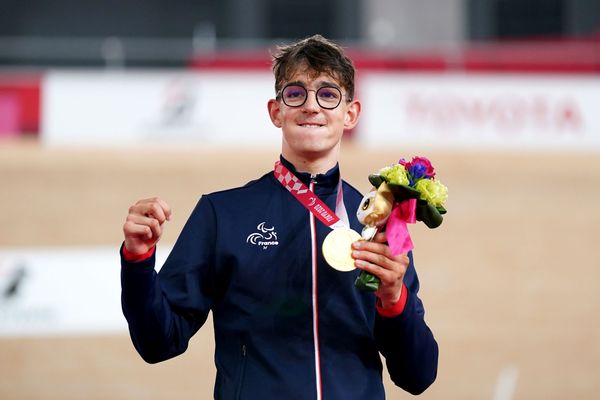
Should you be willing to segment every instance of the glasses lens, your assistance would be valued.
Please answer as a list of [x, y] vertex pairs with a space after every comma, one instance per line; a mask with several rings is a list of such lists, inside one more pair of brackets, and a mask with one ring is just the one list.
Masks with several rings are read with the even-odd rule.
[[321, 87], [316, 93], [317, 100], [320, 106], [327, 109], [332, 109], [337, 107], [341, 101], [342, 96], [341, 92], [338, 88], [332, 87]]
[[307, 93], [306, 89], [304, 87], [297, 85], [289, 85], [291, 86], [286, 86], [283, 90], [282, 94], [282, 98], [285, 104], [289, 106], [294, 107], [301, 106], [306, 101]]

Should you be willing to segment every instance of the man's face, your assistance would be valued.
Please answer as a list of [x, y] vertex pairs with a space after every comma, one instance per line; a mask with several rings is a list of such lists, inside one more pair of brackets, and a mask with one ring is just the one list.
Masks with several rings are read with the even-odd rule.
[[[282, 100], [270, 100], [268, 105], [271, 118], [274, 125], [282, 129], [283, 138], [282, 151], [284, 155], [301, 157], [305, 159], [314, 159], [330, 155], [333, 151], [337, 152], [344, 130], [353, 128], [356, 124], [360, 110], [360, 104], [356, 101], [348, 102], [346, 92], [332, 76], [324, 73], [317, 76], [305, 68], [298, 70], [287, 82], [283, 82], [282, 88], [291, 83], [302, 86], [308, 90], [306, 101], [298, 107], [287, 106]], [[340, 89], [343, 96], [339, 105], [333, 109], [322, 108], [317, 101], [316, 91], [323, 87], [336, 87]]]

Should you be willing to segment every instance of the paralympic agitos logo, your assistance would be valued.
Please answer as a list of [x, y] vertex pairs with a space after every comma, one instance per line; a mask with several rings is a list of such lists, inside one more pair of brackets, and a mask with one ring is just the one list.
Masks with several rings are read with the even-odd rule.
[[262, 222], [257, 225], [258, 232], [251, 233], [247, 238], [246, 242], [253, 245], [260, 246], [264, 249], [266, 249], [271, 246], [275, 246], [279, 245], [277, 238], [277, 234], [274, 227], [265, 227], [266, 222]]

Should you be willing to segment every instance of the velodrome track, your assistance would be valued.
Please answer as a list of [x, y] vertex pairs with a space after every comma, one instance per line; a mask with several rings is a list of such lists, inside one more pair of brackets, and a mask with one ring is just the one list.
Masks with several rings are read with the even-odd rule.
[[[408, 148], [366, 152], [346, 143], [341, 162], [344, 178], [363, 191], [368, 190], [367, 174], [404, 156], [427, 155], [438, 169], [438, 176], [449, 188], [448, 215], [440, 229], [429, 230], [421, 224], [410, 227], [415, 245], [415, 261], [421, 280], [421, 296], [427, 308], [426, 318], [440, 344], [441, 354], [438, 380], [421, 399], [594, 399], [600, 397], [600, 209], [600, 158], [597, 152], [566, 152], [449, 151]], [[47, 149], [32, 141], [0, 142], [0, 244], [1, 248], [107, 245], [119, 248], [122, 227], [128, 206], [139, 198], [158, 195], [170, 203], [175, 212], [162, 241], [172, 244], [200, 194], [242, 184], [270, 169], [279, 152], [275, 149], [258, 150], [201, 148], [87, 149]], [[194, 338], [187, 353], [166, 363], [147, 366], [135, 352], [127, 335], [0, 338], [0, 399], [211, 399], [214, 376], [212, 331], [207, 325]], [[389, 400], [413, 398], [387, 383]]]

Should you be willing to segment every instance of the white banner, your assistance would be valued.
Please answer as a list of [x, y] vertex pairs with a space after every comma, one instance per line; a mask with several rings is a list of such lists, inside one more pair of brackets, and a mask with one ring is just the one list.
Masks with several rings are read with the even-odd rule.
[[[600, 114], [596, 112], [600, 99], [600, 77], [577, 75], [555, 75], [403, 74], [395, 72], [385, 72], [361, 71], [357, 85], [357, 96], [363, 103], [361, 121], [352, 136], [367, 146], [416, 145], [469, 148], [474, 147], [488, 147], [513, 149], [562, 148], [600, 149]], [[42, 91], [42, 139], [46, 144], [112, 146], [149, 143], [191, 143], [251, 146], [280, 146], [281, 132], [271, 124], [266, 107], [268, 99], [274, 97], [273, 78], [270, 72], [242, 71], [156, 72], [127, 70], [120, 72], [51, 71], [44, 79]]]
[[363, 107], [359, 138], [367, 145], [409, 144], [450, 147], [486, 147], [518, 149], [523, 148], [576, 148], [587, 149], [600, 147], [600, 115], [597, 110], [600, 103], [600, 78], [595, 76], [485, 75], [427, 75], [387, 73], [366, 73], [361, 80], [360, 91]]
[[[117, 247], [111, 248], [9, 249], [0, 250], [0, 336], [12, 336], [126, 333], [126, 322], [122, 314], [120, 299], [120, 261]], [[170, 249], [163, 245], [157, 251], [157, 265], [162, 265]]]
[[132, 71], [128, 70], [120, 72], [52, 71], [44, 77], [42, 92], [42, 119], [41, 136], [45, 144], [56, 145], [83, 145], [116, 146], [130, 144], [157, 143], [208, 143], [254, 145], [279, 145], [281, 139], [279, 131], [272, 125], [267, 112], [267, 100], [275, 96], [271, 73], [253, 72], [202, 72]]

